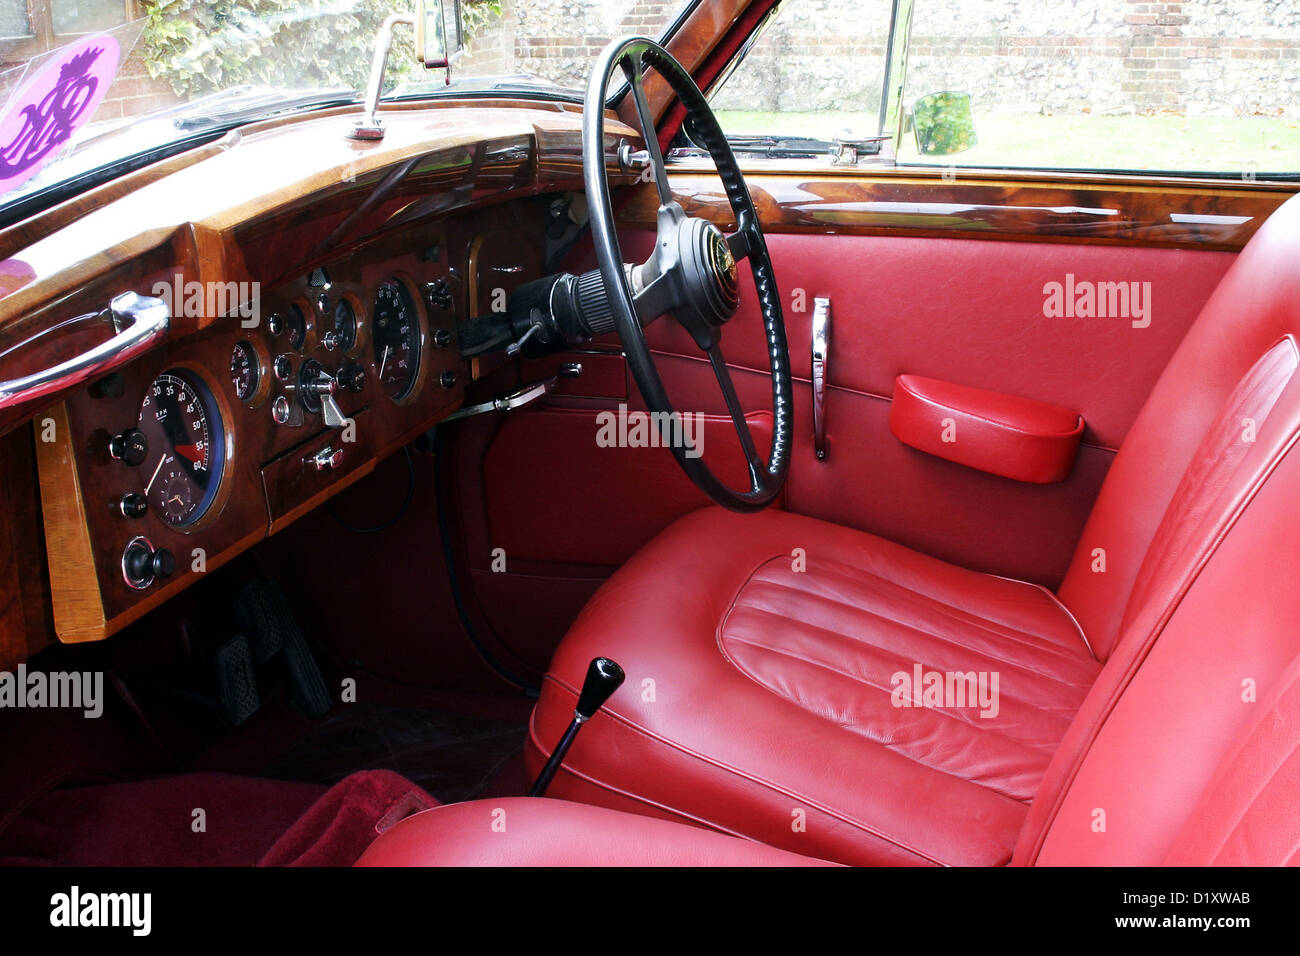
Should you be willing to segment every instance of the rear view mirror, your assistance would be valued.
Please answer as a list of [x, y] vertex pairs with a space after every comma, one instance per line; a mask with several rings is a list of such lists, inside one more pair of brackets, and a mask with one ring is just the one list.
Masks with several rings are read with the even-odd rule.
[[918, 98], [913, 107], [913, 126], [918, 154], [927, 155], [947, 155], [962, 152], [976, 145], [977, 139], [973, 121], [970, 94], [963, 92], [946, 91], [929, 94]]
[[426, 68], [447, 68], [464, 53], [464, 37], [461, 4], [460, 0], [416, 0], [415, 11], [416, 49], [418, 57]]

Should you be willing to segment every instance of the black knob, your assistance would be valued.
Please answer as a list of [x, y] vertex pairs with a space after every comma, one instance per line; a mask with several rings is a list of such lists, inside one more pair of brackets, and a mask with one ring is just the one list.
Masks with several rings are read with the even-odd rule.
[[454, 334], [449, 330], [444, 328], [434, 329], [432, 336], [432, 340], [435, 347], [442, 348], [447, 348], [454, 342]]
[[582, 687], [575, 712], [584, 720], [588, 719], [605, 704], [610, 697], [624, 681], [625, 675], [620, 665], [608, 658], [599, 657], [592, 660]]
[[129, 582], [136, 589], [145, 589], [157, 578], [169, 577], [175, 570], [175, 561], [171, 552], [163, 547], [154, 551], [146, 539], [138, 538], [129, 544], [123, 555], [123, 567]]
[[175, 561], [171, 552], [163, 547], [152, 553], [150, 564], [153, 572], [159, 579], [168, 577], [175, 571]]
[[123, 556], [123, 567], [130, 581], [136, 586], [145, 587], [152, 581], [153, 575], [152, 561], [154, 553], [148, 545], [140, 539], [131, 543], [127, 548]]
[[455, 373], [451, 371], [443, 371], [439, 376], [440, 384], [445, 388], [451, 388], [455, 385], [456, 379]]
[[144, 461], [148, 453], [148, 439], [138, 428], [130, 428], [111, 438], [109, 444], [109, 453], [111, 457], [131, 466], [138, 466]]
[[124, 516], [132, 518], [140, 518], [147, 512], [148, 504], [144, 495], [134, 492], [128, 492], [121, 495], [117, 502], [117, 510]]

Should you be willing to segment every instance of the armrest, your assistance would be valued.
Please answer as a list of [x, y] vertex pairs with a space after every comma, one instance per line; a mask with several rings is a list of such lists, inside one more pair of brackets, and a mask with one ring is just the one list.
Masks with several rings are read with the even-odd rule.
[[1060, 481], [1070, 473], [1084, 429], [1083, 417], [1073, 410], [1024, 398], [912, 375], [900, 375], [896, 381], [890, 416], [891, 431], [902, 443], [944, 459], [1014, 480], [1043, 484]]

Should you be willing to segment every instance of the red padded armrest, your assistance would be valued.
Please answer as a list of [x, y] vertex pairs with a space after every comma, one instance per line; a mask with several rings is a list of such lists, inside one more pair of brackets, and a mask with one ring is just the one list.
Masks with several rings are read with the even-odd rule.
[[890, 429], [899, 440], [919, 450], [963, 465], [1019, 481], [1044, 484], [1062, 480], [1070, 472], [1084, 428], [1082, 416], [1072, 410], [1024, 398], [912, 375], [900, 375], [896, 381], [890, 416]]

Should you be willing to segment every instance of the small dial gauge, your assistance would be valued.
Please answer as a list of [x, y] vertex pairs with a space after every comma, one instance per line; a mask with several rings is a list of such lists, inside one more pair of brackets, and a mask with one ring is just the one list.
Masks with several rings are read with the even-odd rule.
[[183, 527], [194, 523], [207, 511], [216, 495], [224, 465], [224, 431], [212, 394], [198, 378], [183, 370], [170, 370], [160, 375], [150, 386], [141, 405], [138, 427], [149, 439], [150, 459], [144, 463], [143, 473], [149, 475], [144, 491], [150, 508], [172, 527]]
[[256, 393], [261, 380], [261, 369], [259, 360], [254, 346], [246, 340], [241, 340], [234, 346], [231, 362], [231, 377], [237, 397], [244, 402], [250, 401]]
[[305, 344], [307, 332], [307, 322], [305, 314], [300, 306], [293, 304], [287, 309], [285, 317], [285, 326], [287, 330], [289, 345], [295, 350], [301, 350]]
[[356, 346], [357, 330], [357, 320], [354, 308], [347, 298], [340, 298], [333, 311], [334, 334], [337, 347], [344, 352], [349, 352]]
[[386, 394], [395, 401], [401, 401], [410, 395], [416, 381], [420, 360], [421, 334], [416, 306], [405, 285], [396, 279], [389, 279], [378, 287], [371, 322], [371, 333], [376, 373], [381, 386]]

